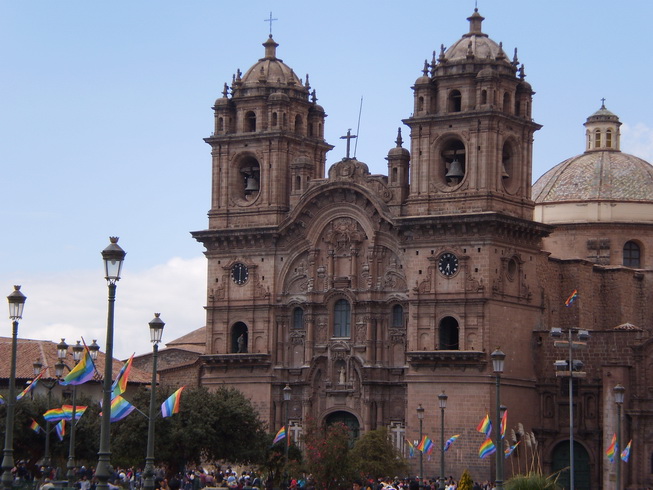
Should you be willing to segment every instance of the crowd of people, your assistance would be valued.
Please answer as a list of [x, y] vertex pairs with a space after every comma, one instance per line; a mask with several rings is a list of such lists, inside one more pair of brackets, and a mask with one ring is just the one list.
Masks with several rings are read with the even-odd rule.
[[[457, 490], [458, 486], [456, 480], [450, 475], [444, 482], [442, 487], [438, 478], [430, 479], [425, 479], [421, 483], [418, 477], [414, 479], [408, 478], [403, 479], [396, 477], [392, 479], [388, 478], [375, 480], [360, 481], [353, 481], [352, 490], [440, 490], [443, 488], [446, 490]], [[482, 483], [476, 481], [471, 489], [475, 490], [495, 490], [494, 482], [486, 481]]]

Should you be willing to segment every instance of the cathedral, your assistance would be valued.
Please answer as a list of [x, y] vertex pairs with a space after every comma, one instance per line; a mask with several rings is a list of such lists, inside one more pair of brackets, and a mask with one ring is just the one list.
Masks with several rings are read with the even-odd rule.
[[[325, 111], [311, 86], [277, 56], [278, 45], [270, 34], [260, 58], [244, 73], [238, 71], [213, 106], [215, 127], [205, 140], [212, 150], [212, 196], [207, 229], [191, 233], [203, 245], [208, 264], [206, 325], [195, 334], [202, 339], [195, 359], [160, 370], [164, 384], [192, 380], [205, 387], [234, 386], [250, 398], [272, 433], [285, 425], [297, 444], [307, 421], [347, 423], [354, 436], [384, 427], [405, 456], [422, 432], [434, 442], [435, 451], [423, 460], [425, 478], [440, 475], [440, 438], [461, 435], [444, 454], [444, 474], [458, 477], [467, 467], [476, 481], [495, 479], [495, 455], [481, 460], [478, 448], [486, 438], [476, 427], [487, 414], [496, 426], [498, 400], [507, 410], [506, 445], [520, 444], [504, 462], [505, 480], [534, 461], [546, 474], [561, 470], [559, 482], [568, 485], [570, 446], [574, 455], [575, 489], [614, 489], [618, 471], [604, 453], [620, 427], [622, 446], [633, 440], [629, 462], [621, 465], [622, 488], [643, 489], [653, 485], [653, 166], [620, 150], [620, 119], [603, 105], [579, 127], [577, 147], [585, 152], [557, 165], [532, 184], [533, 135], [541, 126], [532, 119], [533, 90], [516, 55], [509, 55], [483, 31], [483, 17], [475, 9], [463, 37], [435, 53], [413, 85], [414, 100], [387, 156], [387, 175], [372, 175], [365, 163], [348, 155], [327, 169], [326, 156], [332, 146], [324, 139]], [[505, 353], [503, 372], [495, 373], [492, 353]], [[624, 386], [624, 403], [616, 404], [614, 387]], [[585, 349], [563, 349], [565, 338]], [[417, 459], [409, 459], [416, 475]], [[563, 342], [550, 336], [562, 332]], [[183, 352], [183, 337], [175, 345]], [[574, 290], [578, 296], [565, 305]]]

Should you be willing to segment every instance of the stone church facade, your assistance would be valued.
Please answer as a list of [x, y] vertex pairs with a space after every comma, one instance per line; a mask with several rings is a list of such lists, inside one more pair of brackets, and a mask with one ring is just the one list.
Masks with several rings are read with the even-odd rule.
[[[348, 156], [326, 169], [326, 153], [333, 147], [324, 140], [325, 109], [317, 104], [314, 90], [277, 56], [277, 43], [270, 37], [264, 44], [264, 56], [245, 73], [238, 72], [214, 105], [214, 127], [210, 138], [213, 186], [208, 228], [192, 234], [204, 246], [208, 264], [205, 349], [196, 361], [163, 370], [161, 379], [176, 382], [192, 379], [206, 387], [233, 386], [248, 395], [273, 433], [288, 421], [291, 434], [298, 443], [306, 421], [345, 422], [355, 434], [386, 426], [398, 448], [407, 455], [406, 440], [418, 440], [417, 406], [424, 407], [423, 432], [435, 442], [436, 450], [424, 463], [425, 476], [438, 476], [441, 415], [437, 395], [446, 392], [445, 437], [462, 434], [446, 455], [446, 473], [458, 476], [468, 467], [476, 480], [494, 479], [494, 458], [479, 459], [478, 448], [485, 438], [475, 428], [486, 413], [495, 421], [496, 385], [490, 354], [498, 347], [507, 355], [501, 381], [501, 403], [508, 408], [508, 441], [513, 443], [510, 427], [524, 444], [505, 462], [506, 478], [525, 462], [536, 443], [545, 472], [568, 466], [569, 422], [568, 380], [555, 377], [554, 361], [566, 358], [549, 337], [551, 327], [589, 330], [588, 348], [577, 352], [587, 376], [573, 381], [577, 488], [610, 488], [616, 473], [603, 454], [617, 425], [613, 389], [618, 382], [626, 387], [622, 439], [634, 438], [632, 459], [623, 469], [625, 488], [653, 486], [653, 396], [652, 367], [653, 187], [642, 189], [640, 195], [606, 199], [575, 195], [562, 185], [585, 173], [571, 163], [532, 185], [532, 136], [541, 127], [531, 119], [533, 92], [516, 54], [511, 57], [481, 30], [483, 18], [476, 10], [469, 18], [469, 32], [426, 64], [413, 87], [414, 107], [408, 107], [406, 149], [401, 129], [387, 157], [388, 175], [371, 175], [366, 164]], [[619, 119], [606, 109], [587, 119], [588, 154], [619, 156]], [[602, 221], [578, 211], [579, 207], [623, 211]], [[575, 288], [580, 298], [568, 309], [563, 302]], [[642, 161], [635, 166], [645, 174], [650, 165]], [[639, 261], [624, 263], [624, 255], [637, 255]], [[606, 161], [583, 162], [585, 170]], [[290, 387], [290, 401], [284, 402], [285, 386]], [[604, 172], [616, 172], [618, 161]]]

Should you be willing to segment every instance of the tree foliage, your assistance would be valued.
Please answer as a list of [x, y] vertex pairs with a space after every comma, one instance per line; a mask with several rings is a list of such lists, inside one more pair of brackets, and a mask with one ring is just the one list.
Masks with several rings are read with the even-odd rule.
[[352, 464], [355, 470], [360, 476], [377, 478], [408, 473], [409, 467], [407, 461], [400, 454], [392, 443], [385, 428], [381, 428], [366, 433], [356, 442], [351, 452], [351, 456]]
[[508, 480], [505, 485], [506, 490], [556, 490], [560, 488], [557, 484], [557, 475], [545, 476], [538, 472], [531, 472], [526, 475], [516, 475]]
[[468, 470], [469, 469], [465, 469], [458, 483], [457, 489], [460, 490], [471, 490], [473, 489], [473, 485], [474, 483]]
[[337, 423], [326, 426], [319, 426], [313, 421], [309, 421], [304, 432], [304, 442], [307, 471], [312, 474], [315, 483], [315, 487], [319, 489], [330, 489], [351, 488], [351, 482], [355, 473], [350, 460], [350, 430], [345, 424]]

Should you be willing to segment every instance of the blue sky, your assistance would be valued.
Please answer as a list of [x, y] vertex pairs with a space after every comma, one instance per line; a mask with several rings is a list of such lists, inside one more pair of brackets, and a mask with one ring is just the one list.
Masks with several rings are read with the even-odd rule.
[[[35, 0], [0, 3], [0, 42], [4, 75], [0, 79], [0, 159], [3, 169], [0, 214], [4, 232], [0, 247], [0, 285], [8, 295], [14, 284], [21, 284], [28, 299], [19, 335], [45, 339], [97, 338], [103, 349], [106, 320], [106, 291], [100, 253], [114, 234], [128, 253], [118, 291], [115, 353], [120, 357], [149, 350], [147, 325], [156, 310], [167, 324], [164, 342], [204, 325], [205, 265], [201, 247], [188, 232], [206, 228], [210, 196], [210, 150], [202, 139], [212, 132], [212, 105], [238, 68], [244, 72], [261, 57], [270, 26], [264, 20], [273, 12], [273, 36], [280, 45], [276, 53], [303, 78], [307, 74], [327, 115], [326, 140], [337, 147], [328, 154], [328, 166], [345, 156], [343, 136], [349, 128], [356, 129], [361, 96], [364, 102], [356, 156], [375, 173], [386, 173], [385, 155], [394, 145], [398, 126], [412, 113], [412, 85], [434, 50], [453, 44], [467, 29], [474, 1], [250, 1], [246, 2], [142, 0], [105, 2]], [[482, 28], [512, 56], [515, 47], [534, 91], [533, 118], [545, 127], [534, 136], [534, 178], [559, 162], [584, 151], [584, 120], [601, 106], [601, 97], [622, 122], [622, 150], [653, 162], [653, 97], [649, 94], [653, 73], [649, 27], [653, 4], [650, 0], [612, 1], [551, 0], [540, 2], [478, 0], [479, 12], [486, 18]], [[0, 335], [10, 335], [8, 321]]]

